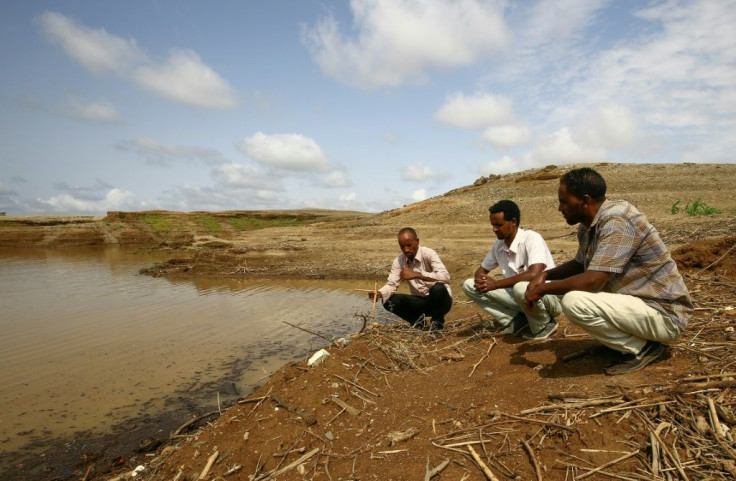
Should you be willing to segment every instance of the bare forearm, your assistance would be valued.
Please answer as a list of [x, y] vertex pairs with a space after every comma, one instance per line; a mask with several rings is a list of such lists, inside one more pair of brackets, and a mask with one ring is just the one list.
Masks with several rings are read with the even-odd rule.
[[583, 265], [574, 260], [570, 260], [546, 272], [546, 280], [557, 280], [566, 279], [584, 272], [584, 268]]

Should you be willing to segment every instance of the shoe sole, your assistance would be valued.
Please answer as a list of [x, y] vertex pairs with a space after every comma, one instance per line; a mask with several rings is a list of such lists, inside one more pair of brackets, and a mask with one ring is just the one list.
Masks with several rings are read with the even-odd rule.
[[[544, 340], [548, 339], [555, 333], [558, 328], [559, 324], [555, 323], [554, 327], [547, 333], [542, 337], [537, 337], [531, 333], [527, 335], [524, 335], [523, 338], [527, 340]], [[546, 325], [545, 328], [546, 330]]]
[[659, 345], [653, 353], [646, 356], [637, 364], [628, 366], [623, 366], [620, 364], [609, 367], [604, 370], [607, 375], [620, 375], [638, 371], [642, 369], [661, 358], [667, 348], [663, 345]]

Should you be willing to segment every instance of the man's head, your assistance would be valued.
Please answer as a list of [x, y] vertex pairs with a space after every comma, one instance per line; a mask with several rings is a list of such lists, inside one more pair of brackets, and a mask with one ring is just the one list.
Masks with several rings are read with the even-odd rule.
[[398, 242], [402, 252], [409, 260], [413, 260], [417, 253], [419, 246], [419, 239], [414, 229], [410, 227], [405, 227], [398, 232]]
[[489, 218], [494, 232], [498, 239], [505, 240], [509, 246], [514, 238], [518, 229], [520, 221], [520, 209], [512, 200], [502, 200], [492, 205], [489, 209], [490, 214]]
[[585, 226], [590, 226], [601, 204], [605, 201], [606, 183], [602, 176], [594, 170], [586, 167], [571, 170], [561, 177], [558, 192], [558, 198], [559, 202], [558, 209], [563, 215], [570, 226], [582, 222]]

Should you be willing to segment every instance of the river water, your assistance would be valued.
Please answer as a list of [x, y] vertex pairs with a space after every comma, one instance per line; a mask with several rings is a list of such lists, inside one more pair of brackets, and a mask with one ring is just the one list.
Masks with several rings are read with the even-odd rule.
[[362, 321], [354, 317], [354, 313], [370, 313], [371, 302], [354, 288], [366, 288], [366, 281], [286, 280], [213, 280], [171, 281], [137, 274], [157, 260], [154, 255], [115, 248], [96, 249], [18, 250], [0, 248], [0, 451], [24, 451], [35, 441], [69, 437], [74, 433], [102, 433], [129, 418], [157, 415], [165, 409], [191, 415], [205, 407], [230, 402], [248, 393], [286, 362], [302, 359], [326, 344], [325, 340], [288, 325], [284, 321], [335, 338], [360, 329]]

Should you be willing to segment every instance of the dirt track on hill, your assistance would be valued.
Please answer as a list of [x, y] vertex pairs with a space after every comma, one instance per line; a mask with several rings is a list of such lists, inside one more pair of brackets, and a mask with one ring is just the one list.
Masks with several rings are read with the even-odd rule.
[[[203, 479], [245, 479], [384, 480], [422, 479], [429, 469], [449, 460], [438, 479], [487, 480], [470, 452], [471, 447], [498, 479], [657, 479], [735, 479], [735, 437], [720, 430], [715, 418], [728, 427], [736, 426], [734, 380], [736, 309], [736, 197], [736, 165], [605, 165], [594, 166], [608, 181], [609, 198], [628, 199], [647, 215], [673, 252], [696, 302], [697, 312], [687, 332], [671, 346], [668, 357], [640, 372], [613, 378], [601, 373], [614, 354], [601, 348], [562, 318], [560, 330], [547, 342], [531, 343], [485, 330], [480, 310], [463, 298], [459, 285], [474, 272], [493, 240], [487, 218], [488, 205], [507, 197], [521, 206], [522, 226], [542, 233], [559, 263], [574, 255], [576, 244], [573, 232], [557, 212], [556, 190], [559, 176], [573, 166], [551, 167], [496, 178], [392, 211], [375, 214], [325, 215], [297, 225], [253, 230], [237, 230], [222, 217], [219, 228], [194, 220], [198, 214], [162, 213], [177, 218], [168, 231], [157, 230], [138, 215], [115, 215], [64, 226], [0, 224], [0, 245], [25, 242], [25, 246], [73, 245], [73, 231], [89, 242], [128, 244], [170, 251], [172, 260], [150, 268], [148, 274], [164, 276], [271, 276], [364, 278], [367, 288], [384, 281], [391, 261], [398, 253], [395, 236], [400, 227], [413, 226], [418, 232], [422, 243], [437, 250], [450, 271], [456, 298], [444, 333], [438, 338], [388, 321], [380, 312], [376, 323], [365, 313], [369, 325], [346, 345], [329, 347], [331, 355], [322, 365], [308, 369], [303, 361], [287, 365], [247, 399], [218, 415], [204, 417], [151, 449], [151, 456], [128, 452], [116, 466], [111, 451], [65, 464], [75, 478], [105, 480], [144, 464], [145, 470], [134, 480], [195, 480], [211, 464]], [[721, 210], [721, 215], [695, 216], [670, 211], [678, 199], [684, 205], [697, 199]], [[60, 472], [54, 468], [45, 478], [19, 477], [15, 479], [50, 479]]]

